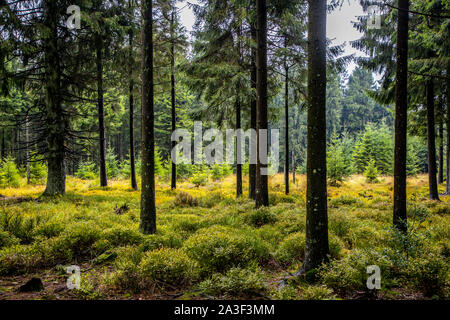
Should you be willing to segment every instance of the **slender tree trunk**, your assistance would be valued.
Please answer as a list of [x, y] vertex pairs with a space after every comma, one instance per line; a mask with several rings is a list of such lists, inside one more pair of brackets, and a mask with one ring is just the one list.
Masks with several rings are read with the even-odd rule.
[[[251, 199], [256, 200], [256, 164], [250, 161], [249, 168], [249, 198]], [[257, 77], [256, 56], [256, 50], [253, 46], [251, 49], [251, 87], [254, 92], [256, 92]], [[253, 132], [256, 132], [257, 128], [257, 101], [253, 95], [250, 102], [250, 126]], [[250, 148], [250, 153], [256, 154], [257, 150], [256, 142], [251, 137]], [[251, 28], [251, 35], [252, 39], [256, 44], [256, 28], [252, 23]]]
[[47, 130], [47, 141], [48, 149], [47, 158], [48, 172], [47, 183], [44, 195], [49, 196], [65, 194], [65, 182], [66, 178], [65, 169], [65, 148], [64, 144], [66, 127], [66, 123], [61, 103], [61, 94], [60, 85], [61, 73], [60, 60], [58, 48], [58, 26], [59, 16], [57, 3], [52, 0], [43, 0], [43, 6], [44, 24], [48, 29], [44, 43], [45, 67], [45, 75], [46, 79], [45, 88], [46, 94], [45, 99], [45, 110]]
[[101, 187], [107, 187], [106, 157], [106, 141], [105, 126], [104, 115], [103, 92], [103, 53], [102, 55], [103, 47], [103, 42], [102, 38], [99, 33], [96, 37], [96, 62], [97, 70], [98, 108], [98, 114], [99, 136], [99, 157], [100, 179], [100, 183]]
[[6, 157], [6, 152], [5, 135], [5, 130], [6, 129], [2, 128], [2, 134], [1, 151], [1, 158], [3, 161]]
[[447, 73], [446, 71], [447, 78], [446, 99], [447, 110], [446, 121], [446, 132], [447, 138], [446, 159], [446, 194], [450, 196], [450, 77], [449, 79], [450, 71], [450, 63], [448, 63], [447, 68]]
[[134, 129], [134, 90], [133, 67], [134, 63], [133, 52], [133, 31], [129, 31], [129, 44], [130, 48], [129, 57], [130, 61], [129, 70], [129, 125], [130, 147], [130, 164], [131, 182], [131, 186], [133, 190], [138, 190], [136, 175], [135, 160], [135, 152]]
[[240, 130], [242, 129], [241, 124], [241, 104], [239, 98], [239, 93], [237, 93], [238, 97], [236, 99], [236, 115], [237, 145], [237, 152], [236, 179], [236, 194], [237, 198], [241, 197], [243, 192], [242, 175], [242, 136]]
[[[171, 49], [171, 99], [172, 133], [174, 133], [176, 129], [176, 93], [175, 70], [175, 55], [174, 30], [173, 32], [174, 26], [174, 16], [175, 8], [173, 8], [171, 24], [171, 36], [172, 40]], [[176, 158], [177, 156], [174, 151], [172, 162], [171, 185], [172, 190], [176, 189], [177, 179], [177, 173]], [[171, 141], [172, 150], [175, 150], [176, 146], [176, 141]]]
[[444, 152], [444, 142], [443, 144], [444, 138], [444, 132], [442, 115], [439, 120], [439, 126], [438, 130], [439, 134], [439, 140], [438, 138], [439, 144], [438, 159], [439, 163], [438, 172], [438, 184], [442, 184], [444, 180]]
[[309, 0], [308, 27], [308, 106], [307, 125], [308, 129], [307, 136], [307, 203], [305, 260], [303, 268], [305, 272], [318, 267], [328, 260], [329, 248], [328, 237], [327, 196], [326, 151], [326, 47], [326, 25], [327, 5], [326, 0]]
[[394, 199], [393, 222], [394, 226], [399, 230], [406, 232], [408, 227], [406, 223], [407, 217], [406, 192], [407, 179], [406, 168], [407, 146], [407, 93], [408, 67], [407, 63], [408, 53], [408, 19], [409, 0], [399, 0], [398, 6], [402, 10], [398, 10], [397, 43], [397, 51], [396, 55], [397, 63], [395, 100], [396, 104], [395, 111], [395, 148], [394, 171]]
[[286, 63], [285, 65], [285, 168], [284, 172], [285, 178], [285, 194], [288, 195], [289, 193], [289, 69]]
[[155, 164], [154, 157], [155, 153], [154, 142], [154, 90], [153, 67], [153, 23], [152, 0], [142, 0], [143, 10], [143, 23], [142, 38], [143, 51], [142, 62], [142, 79], [143, 83], [142, 94], [142, 179], [141, 208], [140, 229], [143, 234], [152, 234], [156, 233], [156, 216], [155, 193]]
[[295, 153], [293, 149], [292, 154], [292, 168], [293, 184], [297, 183], [296, 182], [296, 162]]
[[[267, 145], [268, 114], [267, 77], [267, 5], [266, 0], [257, 0], [257, 43], [258, 47], [256, 60], [257, 64], [257, 131], [258, 135], [257, 140], [257, 153], [256, 182], [256, 207], [269, 206], [268, 182]], [[264, 134], [265, 130], [265, 139], [260, 139]]]
[[429, 195], [431, 200], [439, 200], [437, 178], [436, 154], [435, 131], [435, 123], [434, 90], [434, 84], [432, 79], [427, 80], [426, 87], [427, 113], [427, 129], [428, 153], [429, 187]]
[[25, 152], [26, 170], [27, 180], [27, 184], [30, 184], [31, 180], [30, 171], [30, 155], [29, 146], [30, 142], [29, 131], [29, 119], [28, 115], [26, 115], [25, 120]]

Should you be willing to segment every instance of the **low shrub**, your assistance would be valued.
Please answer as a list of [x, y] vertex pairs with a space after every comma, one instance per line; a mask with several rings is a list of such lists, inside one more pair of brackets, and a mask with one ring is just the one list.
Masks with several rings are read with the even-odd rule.
[[241, 230], [234, 230], [230, 228], [216, 226], [202, 229], [192, 236], [185, 242], [184, 247], [189, 257], [197, 261], [204, 270], [208, 272], [222, 272], [234, 267], [244, 267], [251, 262], [256, 262], [268, 256], [268, 249], [264, 242], [253, 235], [247, 234]]
[[0, 164], [0, 187], [4, 188], [7, 187], [19, 188], [20, 186], [20, 179], [21, 179], [19, 171], [13, 158], [9, 157], [5, 159]]
[[337, 298], [333, 295], [333, 290], [323, 285], [314, 285], [308, 287], [303, 290], [302, 295], [302, 299], [305, 300], [328, 300]]
[[302, 233], [294, 233], [285, 238], [280, 244], [278, 248], [275, 253], [276, 259], [282, 263], [287, 264], [293, 263], [296, 261], [302, 260], [304, 258], [305, 250], [305, 235]]
[[176, 206], [183, 207], [195, 207], [199, 205], [199, 203], [198, 199], [192, 196], [185, 192], [181, 192], [183, 191], [179, 192], [178, 192], [175, 198], [174, 203]]
[[417, 258], [410, 261], [408, 271], [408, 276], [414, 288], [420, 291], [427, 297], [431, 297], [435, 296], [448, 299], [450, 292], [450, 271], [448, 263], [443, 257], [433, 253], [429, 253], [424, 257]]
[[97, 175], [96, 168], [96, 164], [93, 162], [82, 162], [78, 167], [78, 168], [75, 173], [75, 177], [85, 180], [92, 180], [96, 179]]
[[266, 290], [266, 286], [262, 278], [262, 273], [258, 268], [250, 269], [232, 268], [225, 274], [214, 274], [211, 278], [200, 283], [197, 288], [201, 293], [214, 296], [237, 297], [245, 297], [247, 298], [261, 295]]
[[250, 225], [258, 228], [266, 224], [275, 223], [277, 220], [276, 216], [271, 212], [270, 208], [264, 207], [258, 209], [250, 211], [249, 213], [245, 215], [244, 219], [246, 223]]
[[6, 231], [4, 231], [0, 229], [0, 249], [4, 247], [7, 247], [19, 244], [20, 240], [13, 235]]
[[140, 264], [139, 265], [139, 271], [142, 278], [146, 281], [154, 282], [164, 287], [168, 285], [175, 286], [185, 285], [195, 280], [197, 276], [196, 269], [196, 265], [182, 250], [166, 248], [164, 249], [159, 249], [149, 252], [144, 255]]

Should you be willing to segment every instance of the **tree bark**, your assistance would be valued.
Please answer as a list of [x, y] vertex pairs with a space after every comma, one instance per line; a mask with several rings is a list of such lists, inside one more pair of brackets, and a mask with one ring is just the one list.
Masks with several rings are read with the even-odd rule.
[[295, 168], [296, 163], [295, 152], [293, 149], [292, 154], [292, 168], [293, 184], [297, 183], [296, 182], [296, 166]]
[[133, 67], [134, 63], [133, 52], [133, 33], [131, 30], [129, 33], [130, 58], [129, 75], [130, 80], [129, 85], [129, 124], [130, 146], [130, 164], [131, 182], [131, 186], [133, 190], [138, 190], [136, 175], [135, 160], [135, 152], [134, 129], [134, 92]]
[[407, 178], [406, 169], [407, 147], [407, 107], [408, 99], [407, 95], [408, 67], [407, 63], [408, 53], [408, 19], [409, 0], [399, 0], [398, 20], [397, 31], [397, 51], [396, 55], [397, 63], [396, 77], [395, 108], [395, 149], [394, 172], [394, 200], [393, 221], [394, 227], [403, 232], [407, 232], [407, 216], [406, 193]]
[[[173, 8], [171, 24], [171, 41], [172, 39], [171, 48], [171, 109], [172, 133], [174, 133], [176, 129], [176, 93], [175, 70], [175, 44], [174, 33], [173, 28], [174, 30], [174, 16], [175, 8]], [[177, 180], [177, 176], [176, 155], [173, 155], [176, 157], [172, 161], [171, 185], [172, 190], [176, 189]], [[174, 150], [176, 146], [176, 141], [171, 141], [172, 150]]]
[[5, 130], [6, 129], [2, 128], [2, 134], [1, 151], [1, 158], [3, 161], [6, 157], [6, 152], [5, 135]]
[[286, 63], [285, 66], [285, 168], [284, 172], [285, 180], [285, 194], [288, 195], [289, 193], [289, 138], [289, 69]]
[[25, 154], [26, 168], [27, 184], [30, 184], [31, 177], [30, 174], [31, 174], [30, 169], [30, 154], [29, 147], [30, 143], [29, 130], [29, 118], [27, 114], [25, 117]]
[[104, 114], [103, 91], [103, 42], [101, 34], [96, 34], [96, 55], [97, 77], [97, 84], [98, 114], [99, 136], [99, 157], [100, 179], [100, 184], [102, 188], [107, 186], [106, 155], [106, 140], [105, 127]]
[[242, 152], [241, 154], [242, 146], [242, 136], [240, 132], [241, 128], [242, 130], [241, 123], [241, 105], [239, 96], [239, 92], [237, 92], [236, 105], [236, 115], [237, 145], [237, 155], [236, 160], [237, 158], [236, 173], [236, 194], [237, 198], [241, 197], [243, 192], [242, 175]]
[[327, 197], [326, 138], [326, 25], [327, 5], [326, 0], [309, 0], [308, 27], [308, 91], [307, 138], [307, 203], [305, 259], [303, 268], [305, 272], [316, 268], [328, 260], [329, 249], [328, 238]]
[[65, 182], [66, 178], [65, 171], [65, 151], [64, 142], [65, 138], [66, 124], [61, 103], [61, 92], [60, 83], [61, 77], [60, 60], [58, 48], [58, 21], [59, 17], [57, 3], [52, 0], [43, 0], [44, 24], [49, 29], [44, 40], [45, 78], [45, 110], [47, 130], [47, 144], [48, 148], [47, 159], [48, 170], [47, 183], [44, 195], [47, 196], [61, 195], [65, 194]]
[[[256, 163], [249, 163], [249, 198], [255, 200], [256, 200]], [[256, 58], [256, 50], [252, 45], [251, 52], [251, 87], [254, 92], [256, 92], [257, 75]], [[257, 102], [253, 94], [250, 103], [250, 126], [253, 132], [256, 132], [257, 128]], [[251, 28], [251, 35], [252, 39], [255, 43], [257, 42], [256, 35], [256, 28], [252, 23]], [[251, 140], [250, 147], [253, 153], [257, 153], [256, 142]]]
[[448, 63], [447, 68], [447, 78], [446, 99], [447, 110], [446, 121], [446, 133], [447, 139], [446, 137], [447, 142], [446, 155], [446, 194], [450, 196], [450, 77], [449, 79], [450, 71], [450, 63]]
[[433, 79], [428, 79], [426, 85], [427, 114], [427, 128], [428, 154], [429, 188], [429, 196], [431, 200], [439, 200], [437, 180], [436, 152], [435, 133], [435, 117], [434, 94], [434, 86]]
[[[444, 162], [443, 164], [444, 158], [444, 143], [443, 145], [444, 137], [444, 132], [442, 115], [440, 113], [438, 133], [438, 137], [439, 135], [438, 141], [439, 145], [438, 156], [438, 161], [439, 165], [438, 170], [438, 184], [442, 184], [444, 180]], [[439, 108], [443, 107], [440, 104]], [[441, 99], [440, 102], [442, 102]]]
[[[267, 91], [267, 5], [266, 0], [257, 0], [257, 44], [258, 48], [257, 53], [257, 120], [257, 160], [258, 158], [256, 169], [256, 207], [269, 206], [268, 183], [268, 177], [267, 152], [261, 153], [262, 144], [266, 144], [262, 150], [267, 149], [268, 110], [267, 109], [268, 100]], [[266, 132], [266, 139], [261, 139], [261, 133]]]
[[143, 10], [143, 18], [142, 43], [143, 47], [142, 64], [142, 80], [143, 84], [142, 93], [142, 182], [141, 205], [140, 229], [143, 234], [152, 234], [156, 233], [156, 216], [155, 193], [155, 164], [154, 157], [155, 153], [154, 142], [154, 90], [153, 67], [153, 23], [152, 0], [142, 0]]

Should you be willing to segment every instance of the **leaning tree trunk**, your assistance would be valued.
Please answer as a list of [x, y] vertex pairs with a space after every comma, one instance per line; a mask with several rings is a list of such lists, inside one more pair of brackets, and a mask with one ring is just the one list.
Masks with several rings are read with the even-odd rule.
[[130, 147], [130, 165], [131, 181], [131, 185], [132, 189], [136, 190], [138, 189], [136, 176], [135, 159], [135, 152], [134, 129], [134, 92], [133, 67], [134, 63], [133, 52], [133, 32], [130, 30], [129, 35], [130, 56], [129, 57], [130, 61], [129, 70], [129, 78], [130, 76], [129, 83], [129, 125]]
[[[174, 31], [175, 9], [174, 7], [172, 12], [171, 29], [171, 42], [172, 40], [171, 47], [171, 115], [172, 133], [174, 133], [176, 129], [176, 93], [175, 70], [175, 46]], [[173, 159], [172, 160], [171, 185], [171, 189], [176, 189], [177, 179], [177, 169], [176, 160], [177, 162], [176, 156], [177, 158], [176, 152], [172, 152]], [[175, 150], [176, 146], [176, 141], [171, 141], [172, 150]]]
[[30, 144], [29, 125], [29, 118], [27, 114], [25, 117], [25, 154], [26, 168], [27, 184], [29, 184], [31, 183], [31, 179], [30, 160], [30, 152], [29, 148]]
[[285, 194], [288, 195], [289, 193], [289, 137], [289, 83], [289, 68], [285, 62], [285, 167], [284, 171], [285, 183]]
[[305, 272], [316, 268], [328, 260], [329, 248], [328, 235], [327, 198], [326, 137], [326, 26], [327, 5], [326, 0], [309, 0], [308, 25], [308, 85], [307, 142], [307, 206], [305, 259], [303, 268]]
[[398, 5], [400, 9], [398, 13], [397, 35], [397, 50], [396, 57], [397, 61], [396, 80], [395, 103], [395, 148], [394, 171], [394, 198], [393, 221], [394, 227], [403, 232], [407, 232], [407, 211], [406, 196], [407, 174], [406, 168], [407, 148], [407, 108], [408, 98], [407, 94], [408, 66], [407, 60], [408, 54], [408, 19], [409, 0], [399, 0]]
[[[267, 5], [266, 0], [257, 0], [257, 60], [257, 121], [257, 156], [256, 179], [256, 207], [269, 206], [268, 181], [268, 169], [267, 140], [268, 136], [267, 132], [268, 126], [268, 107], [267, 84]], [[261, 139], [262, 134], [265, 129], [265, 139]], [[262, 144], [266, 145], [262, 148]]]
[[156, 216], [155, 193], [155, 164], [154, 157], [155, 153], [154, 142], [154, 90], [153, 67], [153, 27], [152, 0], [142, 0], [143, 10], [143, 19], [142, 42], [143, 49], [142, 64], [142, 136], [142, 182], [141, 205], [140, 230], [145, 234], [152, 234], [156, 233]]
[[[249, 168], [249, 198], [255, 200], [256, 200], [256, 163], [251, 163], [254, 161], [250, 161]], [[256, 132], [257, 126], [257, 101], [252, 93], [250, 104], [250, 126], [253, 132]], [[257, 75], [256, 58], [256, 50], [252, 45], [251, 52], [251, 88], [256, 92]], [[251, 138], [250, 147], [250, 153], [253, 157], [251, 155], [250, 159], [254, 158], [257, 151], [256, 145], [255, 141]], [[254, 25], [252, 23], [251, 28], [251, 35], [252, 39], [256, 44], [256, 30]]]
[[429, 182], [429, 196], [431, 200], [439, 200], [437, 180], [436, 152], [435, 133], [435, 118], [434, 95], [434, 86], [433, 79], [428, 79], [426, 85], [427, 114], [427, 130], [428, 152], [428, 160]]
[[102, 188], [107, 186], [106, 158], [106, 140], [105, 127], [104, 114], [103, 91], [103, 58], [102, 54], [103, 48], [103, 42], [102, 38], [99, 33], [96, 37], [96, 55], [97, 77], [97, 87], [98, 91], [97, 95], [98, 103], [98, 114], [99, 136], [99, 157], [100, 179], [100, 184]]
[[293, 149], [292, 154], [292, 172], [293, 180], [293, 184], [296, 184], [296, 163], [295, 152]]
[[45, 111], [47, 131], [47, 145], [48, 149], [47, 156], [47, 162], [48, 170], [47, 183], [44, 195], [49, 196], [65, 194], [65, 182], [66, 178], [65, 171], [65, 148], [64, 144], [66, 127], [66, 123], [61, 103], [61, 94], [60, 83], [61, 77], [60, 60], [58, 48], [58, 7], [56, 2], [52, 0], [44, 0], [43, 5], [44, 24], [48, 29], [44, 42], [45, 76]]

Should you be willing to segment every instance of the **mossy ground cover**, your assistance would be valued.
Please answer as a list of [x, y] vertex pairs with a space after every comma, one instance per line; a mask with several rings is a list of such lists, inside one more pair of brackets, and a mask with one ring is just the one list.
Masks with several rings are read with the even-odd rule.
[[[245, 197], [236, 200], [233, 176], [198, 187], [188, 182], [180, 183], [178, 190], [172, 191], [168, 185], [159, 181], [157, 190], [158, 234], [146, 236], [139, 233], [139, 192], [133, 191], [126, 180], [111, 181], [109, 188], [101, 188], [95, 180], [86, 181], [68, 177], [67, 196], [51, 199], [39, 198], [45, 186], [1, 189], [0, 218], [0, 299], [174, 299], [209, 299], [214, 298], [245, 299], [364, 299], [369, 298], [388, 299], [434, 298], [443, 299], [449, 298], [450, 197], [442, 197], [442, 202], [429, 202], [427, 177], [423, 175], [408, 179], [408, 189], [410, 231], [406, 237], [392, 230], [392, 177], [382, 177], [376, 184], [368, 184], [363, 176], [353, 176], [337, 187], [329, 187], [330, 263], [304, 276], [289, 279], [283, 287], [279, 282], [298, 270], [304, 257], [306, 212], [305, 208], [306, 178], [300, 175], [289, 196], [284, 195], [283, 175], [270, 177], [270, 209], [254, 209], [254, 203]], [[80, 265], [82, 277], [80, 290], [67, 290], [65, 284], [67, 277], [64, 266]], [[38, 293], [17, 293], [17, 287], [33, 277], [41, 277], [46, 290]], [[366, 267], [377, 264], [381, 270], [381, 290], [368, 290]], [[11, 197], [36, 201], [8, 201]], [[125, 204], [128, 210], [116, 211]]]

